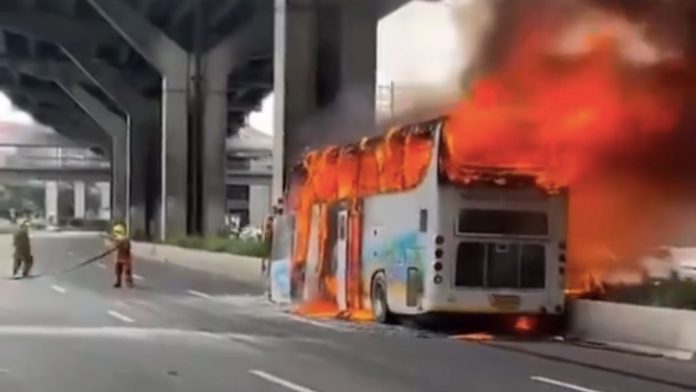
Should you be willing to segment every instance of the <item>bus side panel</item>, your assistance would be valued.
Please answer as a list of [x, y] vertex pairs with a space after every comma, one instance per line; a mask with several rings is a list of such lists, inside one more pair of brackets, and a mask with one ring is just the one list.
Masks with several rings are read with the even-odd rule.
[[[383, 271], [386, 277], [388, 306], [392, 312], [398, 314], [421, 314], [421, 299], [427, 271], [432, 261], [434, 230], [437, 226], [437, 183], [439, 130], [434, 141], [432, 158], [426, 174], [420, 185], [413, 189], [405, 192], [376, 195], [364, 199], [363, 214], [362, 280], [363, 284], [364, 304], [371, 308], [370, 296], [372, 280], [377, 272]], [[417, 298], [413, 302], [414, 293], [407, 299], [409, 275], [411, 276], [411, 291], [415, 285]]]
[[395, 313], [412, 313], [406, 306], [406, 289], [407, 271], [409, 267], [417, 268], [422, 271], [426, 263], [425, 259], [426, 253], [424, 235], [418, 231], [420, 204], [413, 192], [376, 196], [365, 200], [364, 209], [362, 270], [364, 286], [363, 292], [368, 297], [363, 303], [370, 304], [369, 297], [372, 280], [376, 272], [383, 271], [387, 282], [387, 297], [390, 310]]
[[294, 225], [294, 215], [283, 215], [278, 217], [274, 220], [273, 237], [271, 259], [268, 273], [270, 297], [273, 302], [282, 303], [290, 303], [291, 299], [291, 294], [290, 269], [292, 256]]

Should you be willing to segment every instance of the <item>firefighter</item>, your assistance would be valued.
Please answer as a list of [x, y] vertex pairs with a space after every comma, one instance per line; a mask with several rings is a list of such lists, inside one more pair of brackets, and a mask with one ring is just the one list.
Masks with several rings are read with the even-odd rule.
[[125, 225], [119, 223], [114, 226], [111, 237], [110, 239], [116, 249], [115, 262], [115, 267], [116, 281], [114, 284], [114, 288], [120, 288], [122, 285], [122, 277], [125, 276], [127, 287], [134, 287], [132, 269], [131, 246], [130, 239], [127, 234]]
[[14, 250], [13, 261], [13, 277], [15, 277], [22, 268], [22, 277], [28, 277], [33, 265], [33, 257], [31, 253], [31, 248], [29, 236], [29, 219], [23, 219], [20, 224], [18, 229], [15, 233], [13, 239]]

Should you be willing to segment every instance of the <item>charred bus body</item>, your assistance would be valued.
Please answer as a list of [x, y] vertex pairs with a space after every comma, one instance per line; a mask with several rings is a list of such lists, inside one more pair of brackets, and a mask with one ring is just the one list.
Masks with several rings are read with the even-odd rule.
[[349, 149], [331, 148], [307, 158], [294, 174], [286, 198], [286, 214], [277, 220], [276, 233], [283, 232], [274, 243], [270, 279], [275, 291], [272, 296], [277, 301], [332, 304], [338, 313], [357, 314], [364, 311], [380, 322], [390, 322], [395, 315], [449, 314], [558, 315], [564, 312], [565, 260], [567, 218], [567, 195], [565, 189], [555, 189], [539, 182], [540, 176], [532, 171], [467, 165], [455, 168], [458, 174], [455, 180], [447, 175], [448, 155], [443, 136], [446, 118], [394, 129], [382, 138], [367, 140]]

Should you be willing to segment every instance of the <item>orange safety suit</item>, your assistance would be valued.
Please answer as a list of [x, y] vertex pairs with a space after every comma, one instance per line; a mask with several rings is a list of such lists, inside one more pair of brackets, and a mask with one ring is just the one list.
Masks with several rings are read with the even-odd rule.
[[116, 248], [115, 263], [115, 267], [116, 281], [113, 287], [121, 287], [122, 277], [125, 275], [126, 283], [129, 287], [133, 287], [132, 262], [130, 238], [125, 236], [121, 237], [117, 237], [113, 240]]

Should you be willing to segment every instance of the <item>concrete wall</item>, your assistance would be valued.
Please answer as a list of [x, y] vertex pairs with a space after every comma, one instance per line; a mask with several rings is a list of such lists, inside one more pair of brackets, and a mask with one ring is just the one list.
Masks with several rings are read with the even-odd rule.
[[570, 314], [569, 333], [583, 340], [603, 343], [620, 348], [634, 349], [639, 351], [659, 353], [669, 357], [681, 359], [692, 359], [696, 350], [696, 312], [692, 311], [650, 307], [604, 302], [580, 300], [572, 302], [569, 308]]
[[174, 246], [136, 242], [132, 243], [132, 252], [135, 257], [164, 263], [168, 263], [192, 269], [228, 276], [245, 283], [261, 286], [263, 280], [261, 273], [261, 260], [257, 258], [220, 253], [216, 253], [182, 248]]

